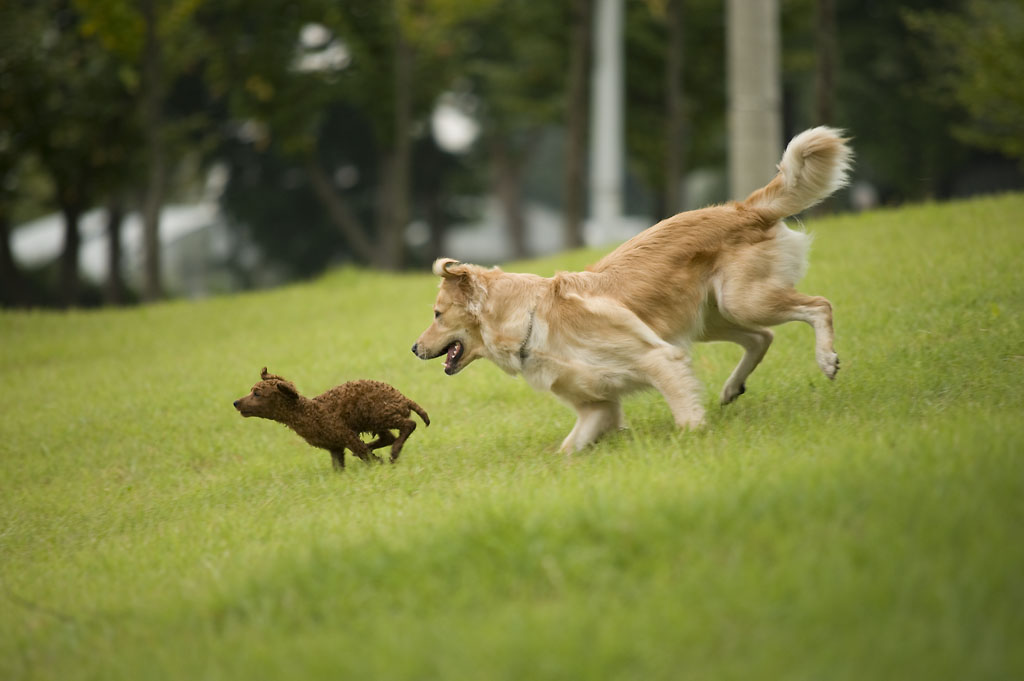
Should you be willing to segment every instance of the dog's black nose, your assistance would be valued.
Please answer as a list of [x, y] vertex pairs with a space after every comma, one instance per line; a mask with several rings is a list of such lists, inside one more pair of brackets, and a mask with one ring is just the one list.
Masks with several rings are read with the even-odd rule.
[[239, 401], [237, 400], [233, 402], [233, 406], [237, 409], [239, 404]]
[[417, 345], [419, 344], [414, 344], [411, 349], [414, 354], [418, 354], [417, 351]]

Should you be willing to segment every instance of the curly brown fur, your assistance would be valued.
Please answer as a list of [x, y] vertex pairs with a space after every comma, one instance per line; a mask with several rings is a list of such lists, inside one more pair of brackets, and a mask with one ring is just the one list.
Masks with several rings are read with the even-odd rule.
[[[416, 427], [416, 423], [408, 417], [413, 410], [429, 425], [429, 417], [424, 409], [388, 384], [370, 380], [357, 380], [337, 386], [311, 399], [300, 395], [293, 383], [277, 375], [269, 374], [265, 366], [261, 372], [261, 380], [253, 386], [251, 393], [232, 403], [243, 417], [261, 417], [287, 425], [312, 446], [329, 450], [336, 470], [343, 468], [346, 448], [364, 461], [379, 460], [372, 450], [391, 445], [390, 462], [396, 461], [406, 440]], [[377, 438], [370, 442], [362, 442], [360, 433], [370, 433]], [[400, 432], [396, 437], [391, 430]]]

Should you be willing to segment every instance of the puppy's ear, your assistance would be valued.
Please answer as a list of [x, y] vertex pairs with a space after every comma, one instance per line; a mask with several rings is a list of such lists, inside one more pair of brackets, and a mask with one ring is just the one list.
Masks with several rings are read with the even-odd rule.
[[298, 399], [298, 395], [297, 391], [294, 386], [290, 383], [286, 382], [281, 382], [277, 384], [277, 389], [283, 394], [287, 397], [291, 399]]
[[281, 376], [268, 373], [267, 367], [264, 367], [261, 373], [261, 379], [265, 381], [268, 380], [278, 380], [283, 381], [287, 380]]

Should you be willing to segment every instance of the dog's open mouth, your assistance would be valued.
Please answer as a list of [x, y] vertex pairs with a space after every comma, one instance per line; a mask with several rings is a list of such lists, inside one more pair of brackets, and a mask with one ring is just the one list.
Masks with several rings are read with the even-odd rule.
[[446, 358], [444, 364], [445, 374], [452, 375], [458, 371], [458, 364], [462, 357], [464, 350], [463, 342], [456, 340], [447, 347], [446, 352]]

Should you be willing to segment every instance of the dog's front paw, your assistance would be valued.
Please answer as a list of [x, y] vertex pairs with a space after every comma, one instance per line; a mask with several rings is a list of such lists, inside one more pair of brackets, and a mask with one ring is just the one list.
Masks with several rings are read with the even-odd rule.
[[704, 413], [701, 411], [682, 418], [676, 418], [676, 424], [682, 431], [696, 431], [702, 429], [706, 423]]

